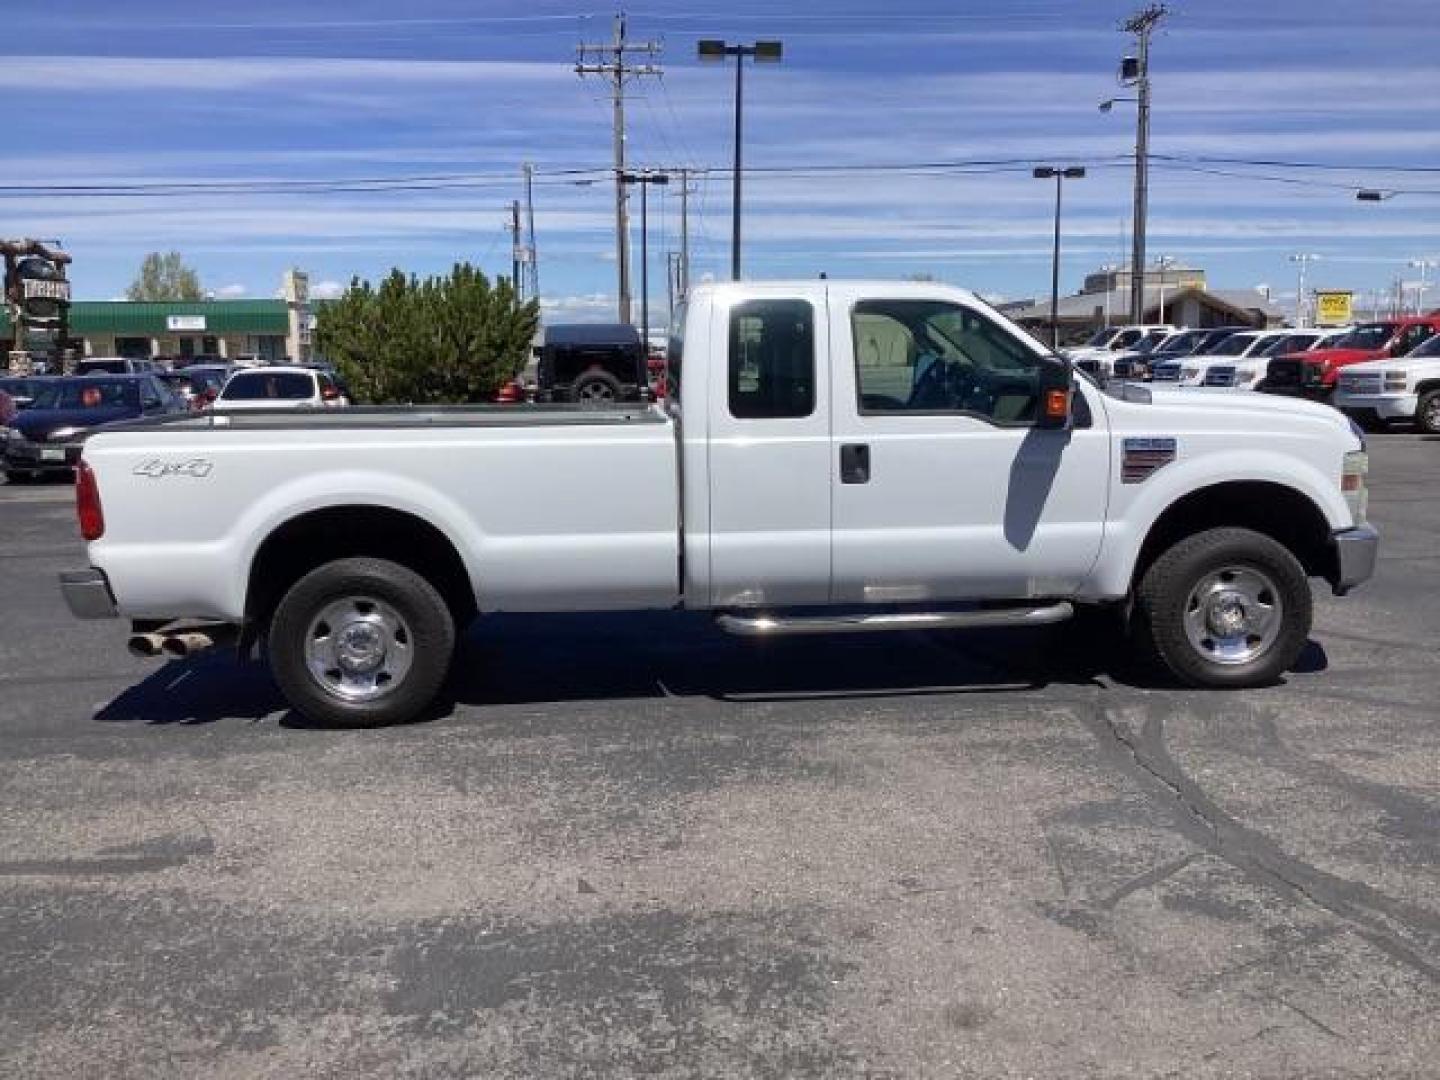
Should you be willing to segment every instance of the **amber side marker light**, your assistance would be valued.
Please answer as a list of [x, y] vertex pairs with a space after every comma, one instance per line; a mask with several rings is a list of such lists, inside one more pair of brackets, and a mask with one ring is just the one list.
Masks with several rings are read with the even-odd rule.
[[103, 536], [105, 528], [104, 516], [97, 482], [89, 465], [82, 460], [77, 469], [76, 491], [77, 513], [82, 537], [87, 541], [95, 541]]
[[1070, 414], [1070, 391], [1062, 389], [1053, 389], [1046, 392], [1044, 407], [1045, 416], [1052, 420], [1064, 420]]

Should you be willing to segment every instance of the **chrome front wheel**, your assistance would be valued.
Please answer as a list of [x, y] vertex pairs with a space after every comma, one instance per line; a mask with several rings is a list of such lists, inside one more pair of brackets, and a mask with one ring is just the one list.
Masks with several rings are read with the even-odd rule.
[[1248, 566], [1226, 566], [1205, 575], [1190, 592], [1184, 612], [1185, 633], [1190, 645], [1208, 661], [1224, 665], [1238, 665], [1252, 662], [1274, 645], [1283, 624], [1284, 606], [1279, 588], [1264, 572]]

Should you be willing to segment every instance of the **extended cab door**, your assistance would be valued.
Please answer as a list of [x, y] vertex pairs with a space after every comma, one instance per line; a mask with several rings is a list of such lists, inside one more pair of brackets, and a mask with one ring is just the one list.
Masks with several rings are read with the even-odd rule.
[[1040, 346], [1008, 326], [983, 304], [899, 289], [893, 299], [831, 285], [830, 297], [833, 415], [833, 599], [836, 603], [1060, 597], [1074, 592], [1088, 575], [1100, 552], [1110, 473], [1110, 446], [1103, 415], [1076, 395], [1078, 418], [1072, 430], [1038, 429]]
[[[831, 481], [830, 392], [825, 370], [829, 332], [823, 288], [791, 289], [748, 286], [743, 290], [716, 290], [709, 327], [711, 364], [707, 380], [709, 434], [707, 441], [710, 600], [714, 607], [792, 606], [828, 603], [830, 591]], [[687, 532], [701, 514], [687, 514]]]

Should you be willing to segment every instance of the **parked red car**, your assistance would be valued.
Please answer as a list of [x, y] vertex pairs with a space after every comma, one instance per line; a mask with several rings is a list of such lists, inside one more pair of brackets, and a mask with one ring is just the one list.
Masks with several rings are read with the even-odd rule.
[[1440, 332], [1440, 312], [1425, 316], [1389, 320], [1362, 324], [1327, 348], [1272, 358], [1261, 390], [1269, 393], [1303, 397], [1319, 401], [1328, 401], [1336, 386], [1338, 373], [1344, 367], [1374, 360], [1405, 355]]

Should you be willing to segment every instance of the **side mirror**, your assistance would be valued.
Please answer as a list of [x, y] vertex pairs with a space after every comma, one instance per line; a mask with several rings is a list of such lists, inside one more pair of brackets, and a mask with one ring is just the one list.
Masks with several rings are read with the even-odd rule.
[[1043, 359], [1039, 372], [1038, 384], [1039, 399], [1035, 427], [1043, 429], [1067, 429], [1071, 424], [1074, 381], [1070, 363], [1056, 355]]

